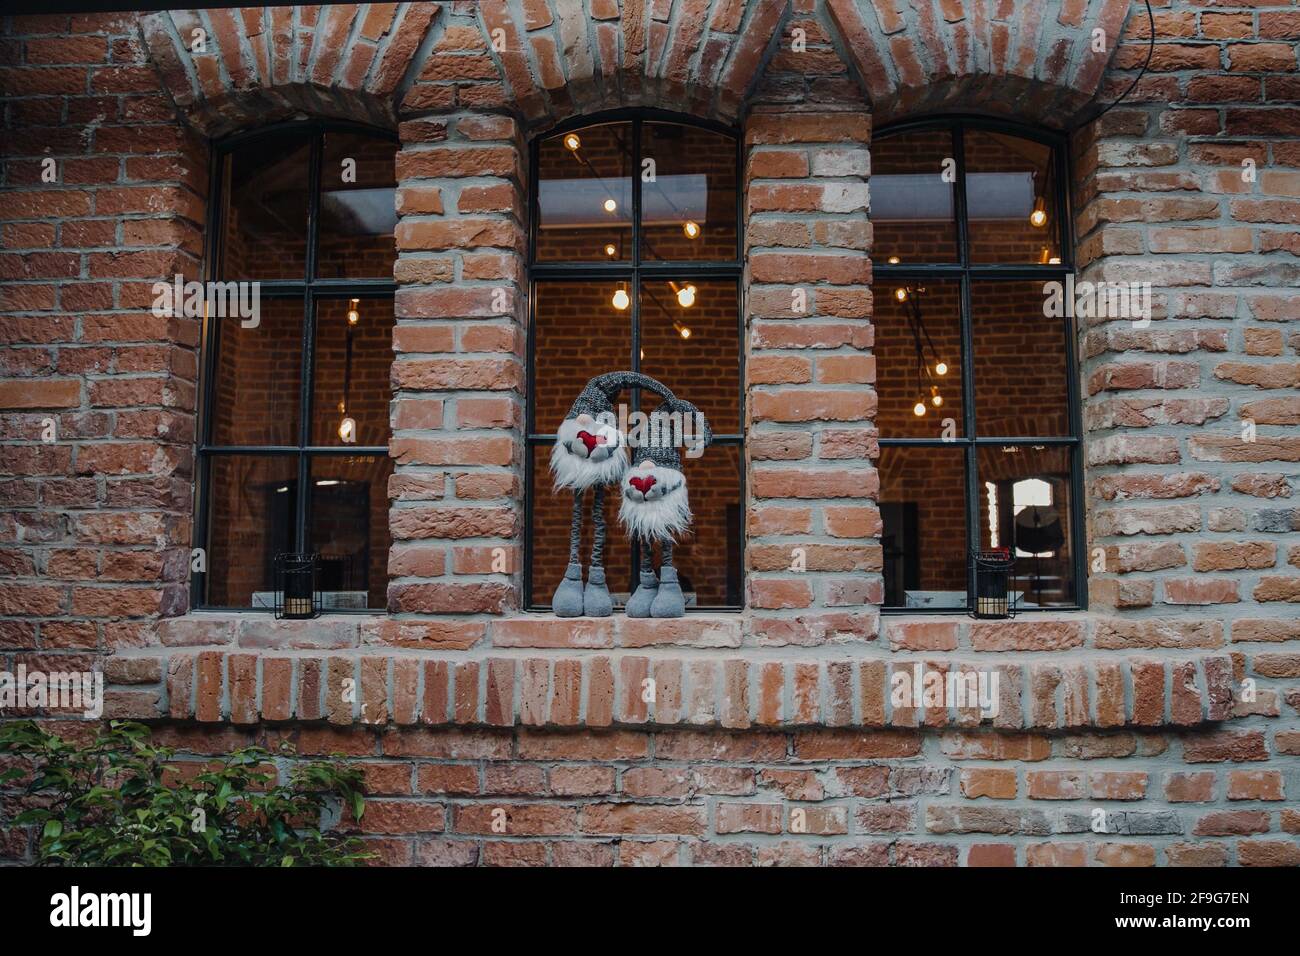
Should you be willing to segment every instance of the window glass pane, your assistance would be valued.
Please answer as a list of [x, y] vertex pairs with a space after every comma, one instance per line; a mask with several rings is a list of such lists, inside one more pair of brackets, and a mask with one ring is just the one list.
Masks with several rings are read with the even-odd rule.
[[211, 443], [220, 446], [298, 445], [299, 437], [300, 386], [302, 371], [302, 328], [304, 305], [300, 298], [273, 298], [261, 296], [258, 325], [246, 329], [237, 317], [210, 320], [216, 324], [217, 354], [211, 406]]
[[327, 132], [324, 138], [316, 275], [322, 278], [357, 277], [392, 278], [395, 255], [394, 232], [397, 220], [395, 190], [395, 164], [396, 144], [383, 138], [348, 132]]
[[967, 558], [965, 512], [966, 507], [964, 450], [956, 447], [917, 447], [885, 446], [880, 451], [880, 503], [884, 568], [885, 606], [919, 609], [961, 608], [967, 607]]
[[1055, 201], [1055, 185], [1050, 146], [1006, 134], [968, 128], [964, 133], [965, 167], [970, 261], [982, 263], [1048, 263], [1060, 257], [1058, 211]]
[[[629, 283], [610, 280], [578, 282], [539, 282], [536, 286], [533, 370], [535, 433], [554, 433], [582, 389], [591, 378], [606, 372], [630, 368], [632, 346]], [[629, 306], [620, 311], [611, 302], [616, 291], [624, 291]], [[631, 394], [625, 393], [623, 400], [628, 401]]]
[[294, 551], [294, 527], [297, 497], [297, 455], [214, 455], [209, 461], [209, 519], [207, 549], [207, 569], [208, 605], [223, 607], [273, 607], [274, 559], [277, 554]]
[[980, 549], [1011, 548], [1016, 560], [1013, 576], [1013, 590], [1017, 592], [1019, 606], [1075, 606], [1071, 543], [1071, 448], [1060, 446], [1009, 445], [1005, 446], [980, 446], [977, 451], [979, 503]]
[[[873, 260], [878, 263], [953, 262], [958, 260], [953, 179], [955, 175], [954, 152], [950, 133], [946, 130], [930, 130], [883, 136], [872, 144], [870, 188], [872, 225], [874, 233]], [[945, 179], [945, 169], [954, 170]]]
[[294, 130], [257, 138], [233, 150], [225, 159], [223, 274], [225, 279], [305, 279], [306, 264], [309, 167], [313, 134]]
[[941, 438], [962, 436], [961, 298], [959, 282], [882, 278], [877, 284], [875, 299], [875, 325], [876, 387], [879, 403], [876, 423], [882, 438]]
[[331, 455], [314, 455], [310, 462], [311, 487], [309, 529], [309, 548], [320, 555], [319, 583], [323, 608], [386, 608], [387, 564], [391, 541], [388, 525], [389, 501], [387, 487], [393, 468], [392, 460], [385, 455]]
[[696, 127], [667, 123], [645, 123], [642, 128], [642, 171], [646, 170], [645, 160], [653, 160], [652, 175], [643, 175], [641, 205], [642, 260], [694, 260], [727, 261], [736, 259], [737, 182], [736, 143], [731, 137]]
[[977, 432], [984, 437], [1016, 436], [1055, 437], [1071, 435], [1068, 398], [1068, 364], [1065, 319], [1044, 317], [1043, 282], [972, 282], [971, 290]]
[[[531, 605], [549, 605], [553, 594], [567, 568], [573, 501], [572, 490], [553, 491], [548, 466], [552, 446], [548, 443], [531, 447], [533, 463], [532, 487], [528, 490], [532, 500]], [[617, 605], [621, 605], [629, 594], [634, 582], [631, 548], [618, 523], [618, 489], [606, 487], [604, 505], [606, 538], [604, 560], [608, 587]], [[594, 495], [589, 491], [584, 498], [581, 548], [580, 554], [585, 574], [589, 566], [593, 532], [591, 517]]]
[[615, 122], [543, 139], [539, 145], [537, 243], [534, 256], [537, 260], [618, 261], [631, 259], [632, 173], [632, 124]]
[[[735, 445], [712, 445], [694, 460], [683, 453], [682, 462], [693, 518], [691, 531], [674, 546], [674, 562], [688, 606], [738, 606], [742, 604], [743, 506], [741, 496], [741, 449]], [[621, 528], [618, 536], [626, 540]]]
[[[740, 431], [739, 409], [740, 379], [737, 287], [734, 280], [648, 280], [641, 282], [641, 370], [701, 410], [715, 434], [734, 434]], [[641, 408], [648, 413], [656, 408], [660, 399], [653, 394], [641, 395]]]
[[[328, 446], [384, 446], [389, 440], [390, 368], [393, 359], [392, 336], [394, 323], [393, 302], [390, 298], [317, 299], [312, 444]], [[357, 321], [353, 324], [348, 317], [354, 313]], [[353, 442], [346, 441], [345, 435], [355, 436]]]

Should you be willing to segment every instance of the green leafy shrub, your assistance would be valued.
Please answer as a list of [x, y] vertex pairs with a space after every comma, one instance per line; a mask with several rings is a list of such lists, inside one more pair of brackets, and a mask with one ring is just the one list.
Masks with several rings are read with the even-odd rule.
[[0, 725], [0, 754], [10, 758], [0, 776], [0, 786], [27, 778], [25, 808], [11, 823], [40, 826], [38, 864], [71, 866], [350, 866], [367, 859], [358, 840], [322, 829], [322, 820], [345, 805], [358, 820], [364, 811], [360, 771], [335, 762], [316, 762], [295, 767], [288, 785], [278, 785], [272, 760], [293, 751], [276, 754], [261, 748], [243, 748], [215, 760], [183, 765], [173, 761], [174, 750], [151, 745], [149, 728], [135, 722], [113, 721], [88, 745], [67, 741], [28, 720]]

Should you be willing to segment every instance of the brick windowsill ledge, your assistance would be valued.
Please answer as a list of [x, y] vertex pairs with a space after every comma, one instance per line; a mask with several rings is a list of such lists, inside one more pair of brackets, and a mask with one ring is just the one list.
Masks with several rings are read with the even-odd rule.
[[[1188, 727], [1233, 717], [1234, 662], [1218, 642], [1170, 644], [1171, 634], [1214, 633], [1220, 622], [1175, 619], [1122, 623], [1094, 614], [1053, 615], [1010, 621], [976, 621], [946, 617], [885, 617], [881, 637], [795, 647], [756, 637], [749, 615], [698, 615], [676, 620], [568, 619], [536, 614], [481, 621], [416, 620], [340, 615], [293, 623], [250, 614], [195, 613], [159, 623], [159, 645], [127, 649], [107, 661], [108, 716], [239, 724], [299, 720], [345, 725], [395, 726], [789, 728], [989, 728], [1006, 731], [1138, 727]], [[968, 707], [893, 707], [890, 692], [896, 673], [912, 674], [921, 669], [998, 674], [998, 712], [988, 719]], [[642, 701], [649, 681], [653, 681], [653, 702]]]

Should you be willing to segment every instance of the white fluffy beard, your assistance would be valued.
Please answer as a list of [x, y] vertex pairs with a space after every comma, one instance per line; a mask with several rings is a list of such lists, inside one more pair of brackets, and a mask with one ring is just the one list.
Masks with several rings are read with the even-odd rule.
[[[684, 476], [672, 469], [660, 468], [653, 473], [658, 477], [673, 476], [676, 480], [675, 485], [662, 496], [647, 501], [628, 497], [626, 493], [626, 477], [624, 481], [624, 493], [620, 498], [619, 521], [628, 532], [646, 540], [668, 540], [687, 531], [692, 519]], [[645, 474], [638, 470], [637, 475]]]
[[584, 490], [600, 485], [617, 484], [628, 466], [625, 447], [618, 447], [607, 459], [597, 462], [572, 454], [562, 442], [553, 445], [550, 460], [550, 468], [553, 479], [553, 490], [558, 491], [565, 489]]

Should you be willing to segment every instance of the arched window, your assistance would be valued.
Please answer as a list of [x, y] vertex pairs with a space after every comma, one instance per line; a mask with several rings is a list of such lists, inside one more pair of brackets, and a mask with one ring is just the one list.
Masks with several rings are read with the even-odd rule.
[[[600, 373], [629, 369], [655, 378], [705, 413], [715, 439], [699, 458], [683, 458], [694, 518], [693, 533], [676, 547], [675, 559], [688, 609], [737, 608], [742, 604], [743, 478], [738, 139], [729, 131], [650, 111], [610, 115], [549, 133], [532, 144], [531, 208], [527, 498], [525, 582], [528, 606], [546, 608], [567, 564], [572, 497], [552, 492], [548, 461], [557, 428], [586, 382]], [[616, 605], [635, 588], [636, 552], [617, 526], [617, 495], [606, 497], [606, 574]], [[623, 394], [630, 411], [654, 411], [656, 396], [632, 390]], [[590, 548], [591, 522], [586, 521], [582, 554]]]
[[390, 368], [392, 356], [396, 141], [369, 130], [339, 125], [295, 124], [222, 142], [216, 151], [210, 221], [210, 276], [217, 283], [239, 283], [240, 296], [259, 305], [255, 319], [210, 306], [204, 324], [203, 402], [198, 446], [200, 489], [196, 544], [205, 550], [206, 572], [194, 575], [196, 607], [271, 607], [276, 554], [284, 552], [318, 552], [324, 608], [333, 610], [385, 608], [387, 586]]
[[1072, 267], [1063, 142], [1003, 123], [954, 119], [903, 124], [873, 136], [871, 183], [880, 472], [886, 609], [967, 610], [974, 590], [969, 552], [1005, 549], [1016, 558], [1013, 586], [1022, 609], [1079, 606], [1084, 596], [1080, 478], [1082, 471], [1073, 320], [1046, 307], [1054, 282], [1063, 289]]

